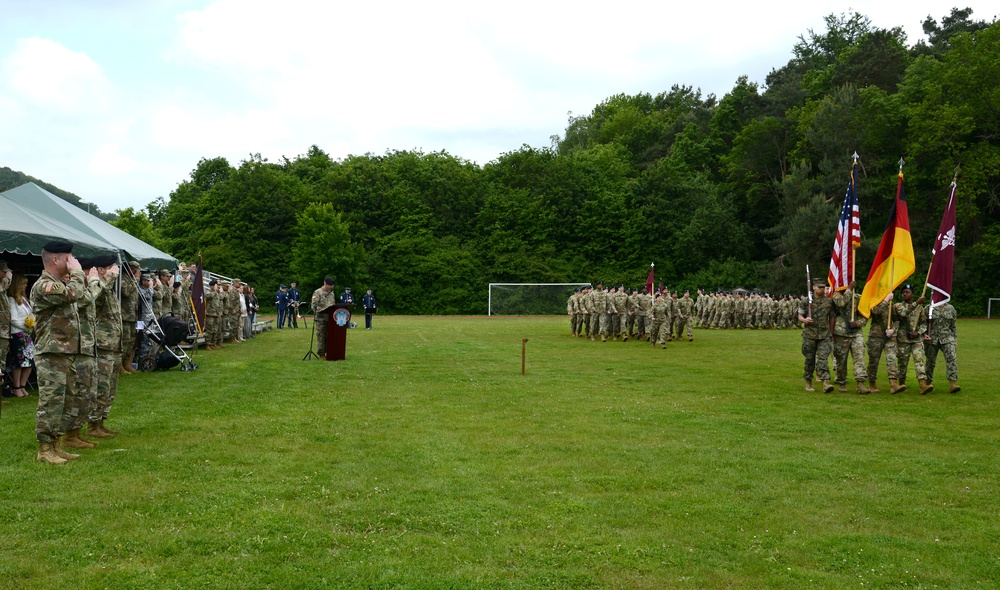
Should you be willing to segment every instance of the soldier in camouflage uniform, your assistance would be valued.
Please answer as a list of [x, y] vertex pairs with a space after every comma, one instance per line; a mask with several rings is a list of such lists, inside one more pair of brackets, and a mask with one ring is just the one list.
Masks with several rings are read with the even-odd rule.
[[83, 270], [87, 273], [87, 289], [77, 300], [76, 304], [79, 318], [80, 349], [75, 358], [76, 370], [76, 382], [71, 391], [67, 394], [64, 406], [63, 423], [64, 436], [62, 442], [62, 448], [83, 449], [93, 448], [98, 444], [81, 437], [81, 429], [85, 426], [90, 408], [96, 398], [97, 390], [96, 307], [96, 301], [101, 292], [100, 277], [92, 258], [81, 258], [79, 261]]
[[[76, 356], [80, 350], [80, 323], [76, 302], [87, 291], [86, 278], [79, 263], [72, 255], [72, 244], [56, 241], [44, 245], [42, 254], [43, 272], [31, 289], [31, 304], [36, 317], [34, 342], [39, 398], [36, 416], [36, 438], [39, 444], [37, 460], [59, 466], [80, 455], [63, 452], [58, 443], [64, 432], [63, 417], [67, 395], [72, 395], [76, 380]], [[61, 277], [69, 275], [68, 281], [64, 283]]]
[[641, 341], [645, 339], [649, 339], [652, 318], [651, 311], [653, 300], [652, 296], [648, 291], [647, 287], [643, 287], [641, 292], [637, 297], [636, 326], [636, 337]]
[[569, 317], [571, 326], [571, 335], [575, 337], [578, 335], [577, 330], [578, 326], [577, 321], [577, 315], [576, 311], [577, 307], [577, 300], [580, 289], [579, 287], [568, 297], [567, 304], [567, 313]]
[[925, 339], [924, 343], [926, 360], [926, 370], [928, 381], [933, 382], [934, 372], [938, 350], [943, 353], [945, 360], [950, 393], [958, 393], [961, 389], [957, 382], [958, 377], [957, 360], [957, 313], [954, 307], [947, 301], [933, 306], [928, 312], [929, 334], [929, 339]]
[[136, 325], [138, 318], [138, 306], [139, 302], [138, 287], [140, 276], [140, 263], [131, 260], [127, 267], [127, 275], [123, 273], [120, 288], [120, 304], [122, 324], [122, 360], [120, 374], [131, 374], [135, 351], [136, 335]]
[[327, 354], [326, 347], [328, 324], [328, 314], [322, 312], [338, 302], [335, 290], [335, 280], [331, 277], [325, 277], [323, 286], [314, 291], [311, 297], [311, 307], [315, 313], [314, 324], [316, 332], [317, 344], [317, 353], [320, 358], [325, 359]]
[[166, 269], [161, 269], [154, 278], [153, 288], [154, 292], [154, 315], [157, 320], [165, 315], [170, 315], [173, 277], [171, 272]]
[[926, 329], [926, 324], [920, 321], [922, 311], [922, 304], [926, 301], [923, 295], [914, 302], [912, 286], [907, 283], [902, 290], [902, 302], [893, 304], [893, 313], [899, 321], [899, 331], [896, 335], [898, 351], [898, 372], [900, 385], [905, 385], [906, 376], [910, 357], [913, 357], [915, 372], [919, 382], [921, 395], [932, 392], [934, 388], [929, 381], [926, 372], [923, 340]]
[[689, 343], [693, 340], [693, 335], [692, 326], [695, 315], [696, 301], [691, 298], [689, 290], [685, 290], [683, 297], [678, 300], [678, 304], [676, 330], [676, 338], [681, 341], [682, 333], [685, 329]]
[[871, 308], [869, 319], [870, 324], [867, 344], [868, 354], [868, 365], [866, 370], [869, 391], [876, 394], [880, 391], [877, 386], [877, 374], [883, 350], [885, 354], [891, 393], [898, 393], [905, 390], [905, 386], [899, 386], [898, 379], [897, 352], [894, 327], [888, 325], [890, 304], [892, 297], [891, 292], [882, 302]]
[[223, 301], [221, 292], [221, 288], [216, 279], [212, 279], [209, 284], [209, 288], [205, 293], [205, 321], [204, 334], [206, 345], [206, 350], [214, 350], [222, 347], [222, 332], [221, 319], [223, 311]]
[[[857, 301], [855, 295], [855, 284], [852, 280], [848, 288], [834, 293], [832, 297], [834, 308], [834, 319], [833, 342], [836, 370], [836, 381], [842, 392], [846, 392], [848, 354], [853, 360], [853, 369], [858, 394], [866, 394], [871, 393], [866, 385], [867, 377], [865, 362], [865, 347], [862, 329], [867, 322], [866, 318], [857, 311]], [[855, 316], [851, 319], [852, 311]]]
[[623, 343], [627, 338], [627, 314], [628, 296], [625, 292], [624, 285], [620, 284], [617, 290], [611, 298], [615, 308], [615, 312], [612, 316], [612, 332], [615, 339], [622, 337]]
[[808, 305], [799, 308], [798, 313], [799, 320], [804, 326], [802, 336], [802, 352], [805, 358], [804, 370], [805, 388], [808, 392], [816, 391], [813, 387], [813, 378], [814, 372], [822, 382], [824, 393], [831, 393], [835, 388], [830, 382], [830, 375], [828, 361], [832, 349], [831, 336], [833, 317], [833, 304], [831, 299], [826, 296], [826, 284], [824, 279], [815, 279], [813, 286], [813, 302], [811, 306], [811, 315]]
[[623, 341], [627, 341], [631, 337], [635, 337], [635, 332], [636, 314], [638, 310], [638, 289], [632, 288], [631, 292], [628, 296], [625, 303], [626, 307], [624, 318], [625, 318], [624, 335]]
[[609, 330], [610, 316], [615, 310], [613, 302], [610, 297], [609, 293], [604, 289], [602, 283], [598, 282], [592, 296], [591, 340], [595, 340], [595, 334], [599, 332], [601, 337], [601, 342], [606, 342]]
[[665, 349], [668, 326], [667, 320], [668, 312], [668, 307], [662, 292], [658, 292], [651, 307], [652, 321], [650, 333], [650, 341], [653, 346], [660, 345]]
[[118, 432], [107, 429], [104, 425], [116, 396], [118, 381], [118, 367], [121, 363], [123, 335], [123, 327], [122, 316], [118, 298], [115, 293], [119, 270], [114, 257], [106, 256], [95, 260], [100, 280], [101, 292], [96, 301], [97, 328], [96, 332], [97, 352], [97, 394], [88, 414], [87, 436], [98, 438], [111, 438]]

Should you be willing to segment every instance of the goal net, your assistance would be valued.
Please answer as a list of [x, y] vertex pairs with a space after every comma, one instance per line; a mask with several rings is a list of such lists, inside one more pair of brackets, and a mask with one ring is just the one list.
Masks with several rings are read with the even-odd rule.
[[577, 287], [582, 287], [590, 283], [489, 283], [488, 315], [565, 315], [567, 300]]

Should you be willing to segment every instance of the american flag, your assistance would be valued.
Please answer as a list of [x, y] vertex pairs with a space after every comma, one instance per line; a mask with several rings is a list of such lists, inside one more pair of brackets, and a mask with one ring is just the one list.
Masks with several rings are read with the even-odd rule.
[[856, 180], [858, 164], [856, 160], [852, 167], [850, 180], [839, 219], [836, 237], [831, 258], [828, 281], [833, 291], [845, 290], [850, 283], [854, 281], [854, 249], [860, 245], [860, 229], [859, 210], [856, 192]]

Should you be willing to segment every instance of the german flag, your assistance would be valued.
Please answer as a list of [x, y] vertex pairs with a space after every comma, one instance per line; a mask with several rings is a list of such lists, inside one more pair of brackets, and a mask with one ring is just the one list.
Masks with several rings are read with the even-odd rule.
[[866, 317], [870, 317], [870, 310], [910, 276], [915, 271], [915, 260], [910, 231], [907, 205], [903, 188], [903, 174], [901, 168], [898, 177], [897, 193], [888, 222], [859, 301], [858, 311]]

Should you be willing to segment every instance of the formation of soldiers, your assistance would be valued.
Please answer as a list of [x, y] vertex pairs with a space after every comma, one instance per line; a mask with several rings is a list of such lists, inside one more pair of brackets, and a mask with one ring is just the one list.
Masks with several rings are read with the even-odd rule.
[[[834, 381], [842, 392], [847, 392], [847, 370], [850, 358], [858, 394], [878, 393], [877, 374], [884, 352], [890, 393], [896, 394], [907, 390], [906, 378], [911, 358], [921, 395], [934, 391], [933, 377], [938, 351], [942, 353], [946, 361], [949, 392], [959, 393], [957, 362], [957, 312], [950, 302], [935, 306], [932, 314], [923, 297], [915, 298], [912, 287], [906, 284], [901, 292], [901, 301], [895, 301], [892, 293], [870, 310], [870, 317], [866, 318], [856, 309], [859, 302], [854, 285], [828, 296], [826, 280], [814, 280], [812, 300], [799, 305], [798, 316], [804, 327], [802, 350], [805, 357], [804, 375], [806, 391], [815, 391], [813, 384], [814, 375], [820, 380], [825, 394], [835, 390], [827, 360], [834, 356]], [[869, 328], [867, 343], [864, 338], [863, 329], [867, 324]]]
[[572, 335], [595, 340], [599, 337], [602, 341], [635, 338], [665, 347], [666, 342], [684, 339], [693, 340], [693, 328], [714, 329], [784, 329], [797, 326], [796, 311], [799, 299], [789, 296], [773, 297], [769, 294], [730, 292], [707, 293], [700, 289], [694, 298], [687, 289], [682, 293], [661, 289], [651, 294], [647, 287], [631, 289], [629, 293], [622, 284], [608, 289], [599, 281], [595, 287], [589, 286], [576, 289], [567, 302], [567, 312], [570, 317]]
[[209, 288], [205, 293], [205, 312], [206, 318], [204, 332], [206, 343], [206, 350], [212, 350], [222, 348], [224, 339], [228, 335], [230, 344], [237, 344], [244, 340], [240, 326], [241, 322], [241, 310], [240, 299], [244, 294], [247, 288], [240, 279], [236, 278], [231, 281], [223, 279], [214, 279], [210, 281]]

